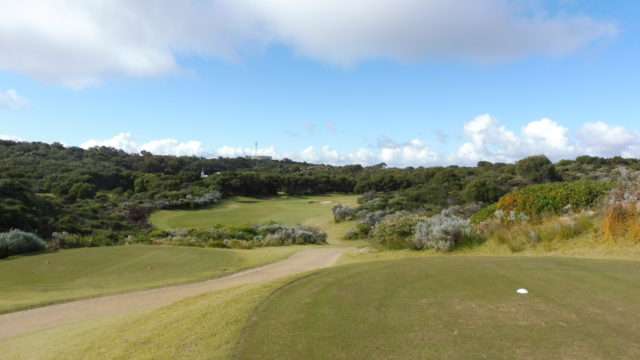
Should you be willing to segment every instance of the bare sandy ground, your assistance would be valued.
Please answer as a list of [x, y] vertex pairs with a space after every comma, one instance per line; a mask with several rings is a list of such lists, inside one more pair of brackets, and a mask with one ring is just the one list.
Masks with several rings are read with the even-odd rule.
[[184, 298], [208, 292], [241, 285], [274, 279], [284, 276], [330, 266], [334, 264], [346, 248], [325, 248], [304, 250], [293, 255], [287, 259], [261, 267], [245, 271], [228, 276], [197, 283], [187, 284], [88, 299], [0, 315], [0, 339], [54, 326], [101, 317], [121, 314], [138, 310], [162, 307]]

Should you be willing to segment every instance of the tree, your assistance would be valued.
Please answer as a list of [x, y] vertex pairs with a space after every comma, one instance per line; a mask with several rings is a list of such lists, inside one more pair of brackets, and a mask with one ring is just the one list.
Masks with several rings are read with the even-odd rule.
[[552, 162], [544, 155], [538, 155], [525, 158], [516, 163], [516, 174], [530, 183], [542, 183], [562, 181], [562, 177], [558, 173]]
[[82, 183], [77, 183], [72, 186], [67, 194], [67, 198], [71, 200], [86, 199], [90, 199], [95, 197], [96, 191], [96, 187], [91, 184], [80, 182]]
[[492, 203], [496, 201], [505, 193], [503, 189], [496, 185], [492, 182], [484, 179], [479, 179], [471, 182], [466, 185], [463, 191], [463, 197], [465, 201], [470, 202], [479, 202]]

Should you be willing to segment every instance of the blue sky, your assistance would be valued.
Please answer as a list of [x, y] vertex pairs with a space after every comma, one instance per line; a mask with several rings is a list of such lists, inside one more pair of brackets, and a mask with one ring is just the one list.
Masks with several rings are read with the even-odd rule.
[[350, 4], [335, 0], [169, 0], [160, 4], [145, 0], [132, 5], [126, 1], [35, 1], [13, 2], [0, 0], [0, 133], [3, 138], [55, 142], [78, 146], [108, 145], [134, 152], [145, 149], [155, 153], [236, 156], [248, 153], [257, 139], [262, 154], [313, 162], [374, 164], [383, 161], [393, 166], [425, 166], [447, 164], [473, 164], [479, 160], [510, 161], [541, 152], [556, 160], [581, 155], [640, 157], [640, 24], [640, 3], [629, 1], [533, 1], [479, 0], [469, 7], [467, 1], [407, 0], [354, 1]]

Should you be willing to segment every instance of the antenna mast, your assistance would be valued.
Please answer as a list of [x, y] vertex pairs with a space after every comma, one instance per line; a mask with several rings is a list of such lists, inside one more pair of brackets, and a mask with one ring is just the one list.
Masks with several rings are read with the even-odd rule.
[[258, 143], [259, 142], [255, 141], [255, 150], [254, 155], [257, 156], [258, 147]]

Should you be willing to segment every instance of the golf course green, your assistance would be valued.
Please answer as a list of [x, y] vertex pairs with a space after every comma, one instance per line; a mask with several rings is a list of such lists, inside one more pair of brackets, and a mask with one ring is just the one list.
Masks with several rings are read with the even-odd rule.
[[[540, 257], [429, 257], [403, 260], [383, 261], [337, 267], [293, 282], [270, 295], [251, 316], [235, 351], [235, 359], [501, 359], [640, 359], [640, 312], [640, 262], [612, 260]], [[530, 293], [523, 296], [515, 291], [525, 287]]]

